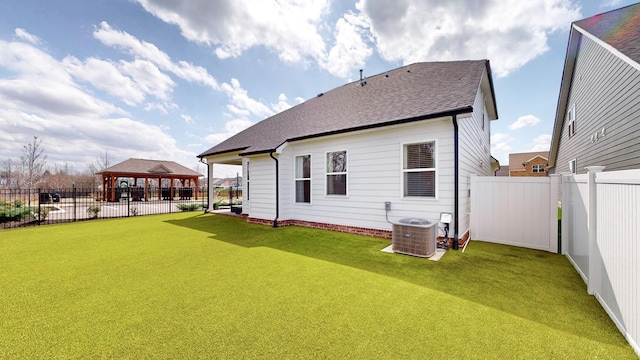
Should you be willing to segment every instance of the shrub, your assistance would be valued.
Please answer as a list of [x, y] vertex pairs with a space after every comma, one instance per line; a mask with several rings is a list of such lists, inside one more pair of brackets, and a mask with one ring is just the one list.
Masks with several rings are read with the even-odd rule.
[[91, 218], [97, 218], [100, 211], [101, 211], [101, 207], [98, 205], [92, 205], [87, 208], [87, 212]]
[[46, 206], [41, 206], [38, 213], [36, 217], [38, 221], [45, 221], [50, 211], [50, 207]]
[[4, 204], [0, 206], [0, 222], [19, 221], [29, 216], [31, 212], [30, 208], [26, 207], [15, 207], [8, 205]]
[[177, 208], [182, 211], [193, 211], [202, 209], [202, 204], [176, 204]]
[[0, 223], [5, 222], [15, 221], [19, 221], [30, 216], [31, 210], [30, 208], [24, 206], [24, 201], [16, 200], [13, 202], [0, 201]]

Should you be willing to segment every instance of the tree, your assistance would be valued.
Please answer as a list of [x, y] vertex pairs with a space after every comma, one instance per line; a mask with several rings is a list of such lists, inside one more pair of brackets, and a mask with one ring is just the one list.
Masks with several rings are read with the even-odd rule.
[[98, 171], [100, 171], [107, 168], [111, 166], [112, 160], [110, 154], [106, 151], [102, 154], [100, 158], [97, 158], [96, 163]]
[[33, 136], [33, 142], [29, 143], [23, 147], [23, 152], [20, 158], [20, 184], [28, 189], [32, 189], [44, 176], [47, 155], [44, 154], [44, 147], [42, 147], [42, 139], [38, 140], [37, 136]]
[[8, 160], [3, 161], [2, 169], [0, 171], [0, 180], [3, 180], [0, 184], [7, 188], [11, 188], [17, 186], [17, 175], [15, 170], [16, 166], [15, 162], [10, 159], [6, 159]]
[[92, 177], [92, 182], [99, 181], [99, 176], [96, 176], [96, 173], [111, 166], [112, 160], [111, 155], [106, 151], [100, 157], [96, 158], [96, 162], [88, 163], [87, 166], [87, 170]]

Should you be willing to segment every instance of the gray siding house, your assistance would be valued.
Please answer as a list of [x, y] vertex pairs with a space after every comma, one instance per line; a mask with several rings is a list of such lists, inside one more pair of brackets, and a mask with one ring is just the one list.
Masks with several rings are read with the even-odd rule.
[[[469, 197], [470, 178], [472, 174], [489, 176], [493, 174], [495, 164], [490, 154], [490, 121], [498, 118], [489, 60], [418, 63], [409, 65], [350, 83], [320, 94], [300, 104], [264, 120], [198, 155], [208, 163], [209, 179], [215, 176], [215, 164], [242, 164], [243, 200], [242, 211], [249, 222], [277, 226], [298, 225], [378, 236], [390, 237], [392, 226], [386, 219], [397, 220], [408, 217], [438, 220], [442, 212], [454, 214], [450, 233], [454, 248], [468, 236], [470, 204]], [[385, 204], [391, 202], [391, 210], [386, 214]]]
[[586, 173], [585, 166], [604, 165], [608, 171], [640, 168], [640, 3], [574, 22], [571, 27], [551, 145], [549, 163], [549, 173]]

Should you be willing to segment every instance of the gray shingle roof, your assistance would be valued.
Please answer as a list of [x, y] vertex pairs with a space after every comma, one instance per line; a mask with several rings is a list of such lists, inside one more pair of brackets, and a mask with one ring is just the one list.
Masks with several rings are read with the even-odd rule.
[[172, 161], [154, 160], [130, 158], [129, 159], [100, 171], [96, 174], [113, 173], [137, 175], [144, 174], [157, 176], [155, 175], [165, 174], [168, 176], [201, 176], [201, 174], [177, 163]]
[[284, 142], [405, 122], [436, 117], [462, 111], [468, 112], [473, 106], [476, 94], [486, 71], [492, 92], [493, 87], [488, 59], [471, 61], [433, 62], [412, 64], [364, 79], [367, 83], [362, 87], [360, 80], [336, 88], [264, 120], [222, 142], [199, 155], [200, 157], [237, 151], [247, 154], [268, 152], [274, 150]]
[[575, 25], [585, 30], [613, 47], [634, 61], [640, 64], [640, 3], [625, 7], [604, 13], [585, 19], [575, 22]]

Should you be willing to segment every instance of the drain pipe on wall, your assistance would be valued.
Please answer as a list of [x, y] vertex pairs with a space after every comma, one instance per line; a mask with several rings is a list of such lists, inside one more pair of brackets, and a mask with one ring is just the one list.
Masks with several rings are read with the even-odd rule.
[[279, 163], [277, 158], [273, 156], [276, 150], [272, 150], [269, 155], [275, 162], [275, 175], [276, 179], [275, 183], [276, 187], [276, 215], [274, 220], [273, 221], [273, 228], [277, 228], [278, 226], [279, 208]]
[[459, 212], [459, 157], [458, 134], [459, 132], [457, 118], [457, 114], [452, 114], [452, 120], [454, 128], [454, 222], [454, 235], [453, 242], [452, 246], [453, 250], [458, 250]]

